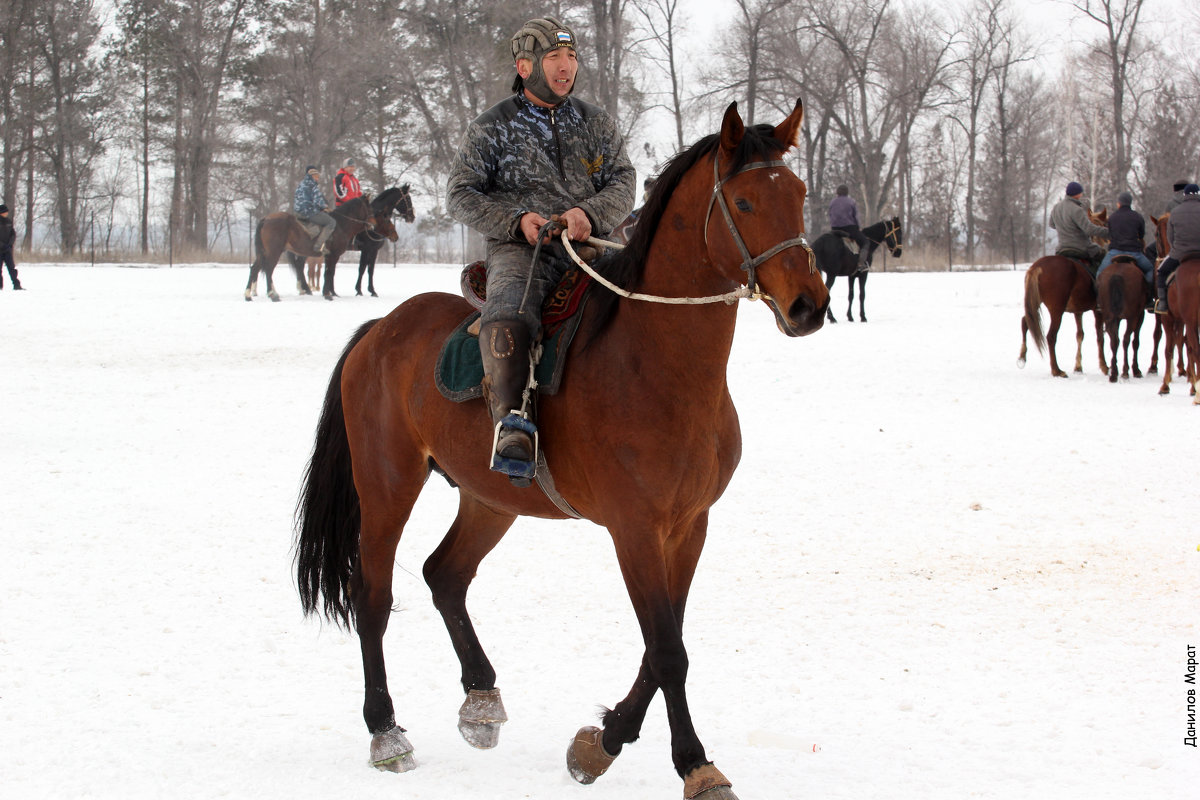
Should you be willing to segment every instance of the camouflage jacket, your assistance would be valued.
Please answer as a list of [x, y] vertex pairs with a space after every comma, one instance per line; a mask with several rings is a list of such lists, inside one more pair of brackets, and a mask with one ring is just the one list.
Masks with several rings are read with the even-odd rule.
[[547, 218], [577, 205], [589, 216], [595, 236], [606, 237], [631, 211], [635, 195], [635, 173], [614, 120], [600, 108], [571, 97], [552, 110], [536, 106], [520, 95], [515, 95], [490, 108], [470, 125], [450, 171], [447, 189], [449, 211], [455, 219], [495, 241], [524, 240], [518, 227], [524, 213], [534, 211]]
[[1081, 201], [1070, 197], [1065, 197], [1053, 208], [1048, 225], [1058, 233], [1058, 250], [1073, 250], [1087, 253], [1094, 246], [1091, 237], [1100, 235], [1107, 236], [1109, 231], [1105, 226], [1097, 225], [1090, 221]]

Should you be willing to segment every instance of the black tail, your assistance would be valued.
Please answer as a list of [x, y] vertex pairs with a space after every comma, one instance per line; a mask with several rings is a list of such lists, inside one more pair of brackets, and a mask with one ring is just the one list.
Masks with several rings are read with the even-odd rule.
[[371, 320], [361, 326], [351, 338], [334, 368], [326, 394], [312, 455], [304, 476], [302, 488], [295, 514], [295, 561], [298, 586], [303, 609], [306, 615], [318, 612], [323, 595], [323, 611], [327, 618], [347, 628], [351, 627], [352, 607], [348, 587], [358, 559], [360, 519], [359, 499], [354, 485], [348, 438], [344, 421], [341, 388], [342, 373], [348, 354], [379, 320]]
[[1124, 313], [1124, 279], [1122, 275], [1118, 274], [1114, 274], [1109, 284], [1109, 313], [1111, 320], [1119, 325], [1119, 321]]

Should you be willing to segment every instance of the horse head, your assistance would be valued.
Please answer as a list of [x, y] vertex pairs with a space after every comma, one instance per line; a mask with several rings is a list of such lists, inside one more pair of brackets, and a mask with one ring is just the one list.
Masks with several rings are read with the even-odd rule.
[[781, 159], [795, 144], [803, 116], [803, 105], [799, 99], [791, 113], [778, 126], [759, 125], [746, 129], [734, 102], [725, 112], [713, 163], [713, 180], [704, 233], [709, 260], [765, 300], [774, 312], [779, 330], [790, 336], [808, 335], [823, 326], [829, 295], [805, 235], [803, 208], [807, 191], [806, 185]]
[[885, 222], [886, 228], [884, 242], [889, 249], [892, 256], [896, 258], [900, 258], [902, 254], [902, 248], [903, 242], [901, 221], [898, 216], [895, 216]]
[[400, 194], [394, 209], [407, 223], [414, 223], [415, 219], [415, 212], [410, 192], [410, 188], [409, 184], [404, 184], [399, 188]]
[[1155, 227], [1157, 250], [1157, 256], [1160, 261], [1168, 256], [1170, 251], [1170, 243], [1168, 235], [1168, 225], [1170, 217], [1170, 212], [1166, 212], [1162, 216], [1158, 217], [1151, 216], [1151, 220]]

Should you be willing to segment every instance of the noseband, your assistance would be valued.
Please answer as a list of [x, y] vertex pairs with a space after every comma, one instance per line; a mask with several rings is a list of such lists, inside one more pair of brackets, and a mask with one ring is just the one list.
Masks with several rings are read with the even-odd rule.
[[[757, 267], [784, 250], [793, 247], [802, 247], [808, 255], [810, 274], [816, 274], [815, 256], [804, 235], [800, 234], [775, 245], [757, 257], [752, 257], [732, 217], [722, 190], [725, 181], [720, 178], [717, 154], [714, 154], [714, 186], [706, 214], [704, 230], [706, 247], [708, 226], [714, 204], [718, 204], [722, 212], [734, 242], [742, 257], [741, 268], [748, 274], [747, 286], [752, 296], [758, 296], [756, 285], [756, 271]], [[788, 168], [782, 160], [763, 161], [746, 165], [729, 177], [732, 178], [744, 172], [761, 168], [781, 167]]]

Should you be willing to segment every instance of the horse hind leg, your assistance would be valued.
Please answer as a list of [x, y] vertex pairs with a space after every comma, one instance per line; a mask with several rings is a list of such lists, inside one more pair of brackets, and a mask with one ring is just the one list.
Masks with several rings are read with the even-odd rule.
[[461, 667], [461, 680], [466, 697], [459, 711], [459, 731], [467, 743], [476, 748], [488, 749], [497, 746], [501, 725], [508, 720], [499, 692], [495, 685], [496, 674], [481, 645], [466, 608], [467, 591], [480, 563], [502, 538], [517, 518], [513, 515], [494, 511], [460, 490], [459, 513], [444, 539], [424, 563], [423, 575], [431, 591], [434, 605], [442, 617]]
[[867, 319], [865, 315], [865, 285], [868, 272], [864, 271], [859, 273], [858, 277], [859, 283], [859, 290], [860, 322], [867, 322]]
[[[1076, 336], [1077, 350], [1074, 368], [1074, 373], [1082, 373], [1082, 346], [1084, 339], [1084, 334], [1082, 320], [1082, 314], [1076, 312], [1075, 317], [1077, 325], [1077, 332]], [[1102, 322], [1097, 316], [1097, 336], [1099, 343], [1101, 355], [1102, 363], [1104, 359], [1103, 351], [1104, 345], [1103, 339]], [[1102, 373], [1107, 373], [1107, 366], [1102, 366]]]

